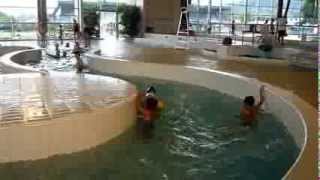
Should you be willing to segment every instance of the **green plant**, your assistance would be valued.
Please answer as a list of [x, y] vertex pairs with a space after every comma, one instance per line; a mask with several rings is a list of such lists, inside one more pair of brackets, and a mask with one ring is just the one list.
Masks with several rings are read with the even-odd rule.
[[318, 20], [319, 10], [319, 0], [304, 0], [303, 11], [303, 15], [304, 19], [303, 22], [307, 22], [314, 23], [316, 24]]
[[120, 24], [124, 27], [121, 33], [129, 35], [130, 37], [134, 37], [138, 35], [140, 30], [139, 23], [140, 25], [141, 17], [141, 11], [139, 7], [130, 5], [124, 5], [126, 4], [122, 5], [118, 8], [118, 13], [121, 15]]

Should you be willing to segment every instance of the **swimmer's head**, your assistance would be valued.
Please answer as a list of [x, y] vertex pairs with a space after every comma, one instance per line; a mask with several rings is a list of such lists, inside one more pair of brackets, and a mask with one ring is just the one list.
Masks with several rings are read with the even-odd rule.
[[252, 96], [249, 96], [245, 97], [245, 98], [243, 102], [245, 105], [250, 106], [254, 106], [255, 102], [255, 98]]
[[155, 88], [152, 86], [151, 86], [147, 88], [146, 93], [151, 93], [155, 94], [156, 92]]

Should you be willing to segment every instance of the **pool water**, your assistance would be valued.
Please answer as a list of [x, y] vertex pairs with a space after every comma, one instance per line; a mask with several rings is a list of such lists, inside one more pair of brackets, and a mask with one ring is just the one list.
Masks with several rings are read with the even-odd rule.
[[285, 127], [271, 114], [265, 113], [260, 116], [258, 126], [251, 128], [240, 126], [239, 111], [241, 100], [205, 88], [172, 82], [142, 78], [131, 77], [126, 79], [137, 85], [141, 91], [149, 85], [155, 86], [158, 94], [165, 102], [165, 108], [160, 117], [156, 122], [154, 131], [145, 134], [139, 131], [137, 127], [133, 127], [118, 137], [91, 150], [67, 155], [61, 155], [42, 160], [4, 164], [0, 165], [0, 171], [1, 179], [16, 179], [33, 180], [38, 179], [55, 180], [59, 179], [76, 180], [186, 180], [272, 180], [281, 179], [297, 157], [298, 149]]
[[41, 60], [40, 63], [34, 64], [28, 64], [28, 66], [30, 66], [36, 69], [43, 69], [57, 71], [64, 72], [75, 71], [75, 67], [76, 61], [74, 57], [73, 56], [63, 57], [62, 57], [58, 59], [48, 56], [44, 56]]

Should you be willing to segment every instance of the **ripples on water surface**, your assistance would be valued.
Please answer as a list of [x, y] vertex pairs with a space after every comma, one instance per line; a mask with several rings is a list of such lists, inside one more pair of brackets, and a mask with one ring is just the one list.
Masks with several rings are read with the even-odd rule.
[[29, 66], [30, 66], [37, 69], [44, 69], [58, 71], [72, 71], [75, 69], [74, 67], [76, 63], [76, 61], [74, 57], [70, 54], [68, 54], [68, 57], [62, 57], [58, 59], [49, 56], [43, 57], [43, 59], [37, 64], [29, 64]]
[[156, 123], [156, 127], [153, 133], [146, 136], [136, 132], [136, 128], [131, 129], [112, 141], [89, 151], [54, 157], [47, 160], [41, 160], [30, 162], [0, 165], [0, 171], [1, 179], [47, 179], [94, 180], [98, 179], [109, 180], [210, 180], [214, 179], [221, 180], [276, 180], [282, 177], [292, 164], [297, 156], [298, 150], [288, 133], [282, 124], [277, 122], [275, 117], [270, 114], [265, 114], [259, 117], [259, 123], [257, 127], [251, 129], [240, 126], [238, 114], [241, 100], [203, 88], [170, 82], [140, 78], [128, 78], [142, 90], [151, 84], [155, 86], [159, 94], [166, 102], [166, 107], [161, 117]]

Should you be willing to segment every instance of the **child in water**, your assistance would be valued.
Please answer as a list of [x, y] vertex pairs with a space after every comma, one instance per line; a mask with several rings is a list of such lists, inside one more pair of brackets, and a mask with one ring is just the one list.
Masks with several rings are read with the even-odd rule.
[[265, 100], [264, 91], [265, 86], [261, 86], [260, 91], [260, 100], [258, 104], [256, 106], [255, 103], [255, 98], [252, 96], [246, 96], [243, 102], [243, 106], [242, 106], [240, 111], [240, 115], [242, 122], [243, 125], [248, 126], [253, 125], [254, 122], [256, 122], [256, 117], [261, 107]]
[[156, 95], [156, 91], [154, 87], [152, 86], [150, 86], [146, 91], [146, 93], [141, 93], [138, 98], [138, 114], [140, 114], [142, 121], [143, 119], [143, 124], [148, 125], [151, 127], [153, 127], [154, 118], [155, 120], [158, 116], [159, 110], [163, 108], [163, 104]]

